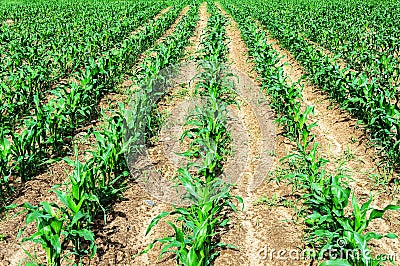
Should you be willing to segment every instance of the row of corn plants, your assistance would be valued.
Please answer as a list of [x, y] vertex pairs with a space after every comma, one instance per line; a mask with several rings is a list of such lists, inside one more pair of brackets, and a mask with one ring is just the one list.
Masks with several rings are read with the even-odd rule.
[[[179, 66], [178, 62], [184, 54], [184, 49], [189, 43], [189, 38], [193, 33], [199, 18], [197, 13], [198, 3], [194, 3], [190, 5], [190, 9], [187, 14], [183, 16], [176, 26], [174, 32], [154, 48], [148, 50], [145, 55], [146, 56], [135, 73], [133, 80], [139, 89], [132, 92], [133, 98], [131, 106], [132, 113], [131, 118], [133, 122], [132, 126], [129, 131], [129, 136], [135, 136], [135, 140], [130, 146], [132, 157], [128, 156], [128, 163], [134, 164], [135, 154], [141, 154], [145, 145], [153, 136], [158, 134], [160, 124], [159, 115], [157, 108], [158, 101], [163, 97], [170, 85], [168, 81], [176, 74], [174, 67]], [[170, 69], [166, 74], [162, 71], [166, 69]]]
[[[371, 138], [376, 144], [377, 149], [381, 150], [384, 158], [381, 163], [389, 169], [398, 170], [400, 162], [400, 113], [398, 88], [394, 80], [390, 81], [391, 86], [382, 84], [381, 79], [390, 79], [379, 66], [376, 71], [383, 76], [380, 78], [374, 77], [363, 71], [349, 71], [349, 67], [343, 68], [332, 58], [324, 53], [323, 49], [318, 49], [307, 41], [300, 33], [294, 30], [290, 23], [285, 23], [285, 16], [291, 16], [289, 11], [287, 15], [279, 16], [270, 16], [266, 14], [276, 14], [268, 9], [275, 5], [270, 6], [258, 1], [254, 1], [244, 5], [245, 10], [250, 14], [255, 14], [253, 10], [264, 10], [254, 17], [267, 27], [270, 33], [278, 38], [283, 47], [287, 48], [304, 67], [308, 71], [310, 80], [320, 88], [325, 91], [338, 103], [345, 109], [365, 124]], [[393, 67], [388, 66], [390, 72], [399, 73]], [[394, 77], [398, 77], [397, 73]]]
[[[243, 202], [241, 198], [230, 194], [231, 184], [225, 182], [222, 178], [224, 162], [229, 151], [230, 135], [227, 129], [226, 119], [227, 115], [227, 104], [230, 100], [233, 88], [229, 80], [230, 75], [224, 64], [227, 52], [225, 32], [226, 20], [218, 11], [213, 3], [208, 3], [208, 9], [211, 14], [204, 35], [199, 65], [203, 71], [197, 76], [196, 95], [201, 96], [204, 104], [195, 107], [195, 113], [188, 118], [185, 125], [189, 127], [181, 136], [182, 140], [186, 138], [190, 140], [189, 149], [181, 154], [187, 158], [188, 162], [186, 166], [179, 168], [174, 180], [178, 186], [185, 187], [185, 193], [182, 199], [189, 205], [185, 207], [173, 206], [172, 212], [162, 212], [152, 220], [147, 230], [146, 235], [163, 218], [170, 216], [176, 217], [174, 222], [167, 222], [174, 231], [173, 235], [154, 240], [142, 253], [147, 253], [157, 243], [161, 243], [163, 247], [160, 253], [160, 258], [167, 253], [174, 253], [178, 265], [211, 265], [218, 254], [219, 249], [234, 246], [219, 242], [217, 237], [219, 228], [224, 227], [229, 221], [225, 214], [228, 210], [238, 211], [233, 201]], [[197, 159], [194, 164], [193, 159]]]
[[[258, 28], [257, 24], [243, 11], [226, 2], [227, 8], [238, 23], [243, 37], [249, 48], [249, 53], [255, 64], [255, 70], [259, 75], [262, 87], [270, 98], [271, 106], [278, 115], [277, 122], [284, 128], [286, 136], [297, 145], [297, 149], [281, 160], [288, 166], [283, 176], [293, 185], [293, 189], [302, 193], [302, 201], [306, 208], [304, 221], [308, 227], [306, 239], [311, 246], [318, 250], [318, 254], [314, 254], [314, 259], [325, 260], [321, 265], [381, 265], [387, 257], [380, 255], [373, 258], [371, 254], [372, 250], [368, 244], [371, 239], [392, 238], [398, 237], [391, 233], [384, 235], [369, 231], [368, 226], [372, 220], [382, 218], [385, 212], [389, 210], [400, 210], [400, 206], [390, 205], [381, 210], [373, 208], [371, 204], [373, 197], [361, 205], [359, 203], [346, 182], [347, 177], [340, 173], [329, 173], [324, 167], [328, 161], [318, 154], [318, 143], [314, 141], [315, 136], [311, 132], [311, 128], [318, 125], [308, 121], [309, 116], [313, 114], [313, 106], [308, 106], [304, 109], [300, 108], [302, 100], [302, 90], [299, 84], [288, 85], [282, 67], [278, 66], [279, 56], [267, 42], [266, 33]], [[330, 258], [327, 254], [335, 254], [337, 259]], [[348, 213], [345, 209], [350, 209], [350, 213]]]
[[[395, 22], [399, 17], [400, 4], [395, 1], [387, 1], [383, 4], [378, 1], [353, 1], [349, 2], [337, 0], [321, 1], [298, 0], [294, 1], [271, 1], [265, 8], [269, 11], [274, 10], [273, 16], [277, 16], [283, 24], [290, 25], [292, 31], [296, 31], [333, 52], [344, 59], [352, 69], [365, 73], [368, 77], [372, 77], [385, 87], [389, 87], [399, 83], [400, 62], [398, 56], [400, 49], [399, 43], [400, 32]], [[275, 20], [272, 16], [269, 20]]]
[[[0, 136], [1, 144], [0, 151], [2, 164], [0, 166], [1, 182], [4, 188], [8, 188], [8, 178], [19, 176], [23, 182], [34, 176], [38, 170], [55, 160], [59, 160], [66, 151], [73, 137], [79, 129], [88, 124], [99, 115], [98, 103], [103, 95], [113, 90], [123, 77], [135, 63], [140, 53], [144, 51], [153, 44], [156, 38], [160, 37], [170, 25], [174, 22], [180, 11], [179, 7], [175, 7], [160, 18], [145, 25], [141, 31], [124, 40], [122, 44], [96, 59], [92, 59], [83, 72], [76, 76], [77, 82], [72, 82], [53, 91], [48, 103], [42, 104], [38, 96], [34, 95], [35, 112], [21, 121], [21, 126], [14, 130], [0, 129]], [[2, 198], [3, 204], [8, 198]], [[9, 192], [9, 190], [4, 190], [3, 193]]]
[[[76, 263], [80, 263], [83, 257], [88, 256], [92, 257], [96, 251], [96, 247], [92, 230], [94, 218], [99, 214], [103, 214], [104, 222], [106, 222], [106, 215], [108, 208], [121, 193], [127, 184], [129, 174], [125, 155], [135, 148], [139, 137], [136, 130], [141, 126], [137, 124], [139, 120], [146, 121], [147, 117], [137, 117], [138, 108], [149, 108], [145, 103], [140, 107], [134, 102], [126, 108], [123, 103], [119, 103], [119, 110], [115, 111], [110, 115], [104, 115], [104, 124], [96, 130], [89, 133], [94, 136], [96, 141], [93, 149], [88, 152], [89, 158], [83, 164], [76, 155], [75, 160], [64, 158], [67, 163], [74, 167], [64, 190], [54, 189], [60, 204], [55, 203], [41, 202], [37, 207], [27, 203], [17, 206], [12, 204], [7, 208], [23, 208], [23, 213], [27, 213], [26, 224], [36, 222], [37, 233], [23, 239], [23, 240], [38, 243], [45, 249], [47, 258], [47, 265], [60, 265], [63, 260], [72, 264], [74, 258]], [[141, 81], [141, 89], [150, 88], [152, 82], [151, 78], [164, 67], [174, 63], [182, 54], [182, 48], [188, 43], [188, 38], [192, 33], [197, 21], [196, 10], [192, 8], [177, 26], [173, 35], [168, 37], [165, 41], [151, 50], [156, 53], [154, 57], [146, 59], [143, 70], [148, 76]], [[34, 254], [29, 254], [33, 265], [43, 265]]]
[[[2, 61], [0, 68], [0, 79], [3, 81], [0, 88], [0, 97], [2, 101], [0, 105], [1, 116], [0, 121], [1, 125], [14, 129], [24, 115], [29, 115], [34, 107], [34, 98], [35, 94], [42, 101], [59, 82], [90, 63], [90, 58], [96, 58], [120, 43], [135, 29], [144, 21], [150, 19], [162, 9], [166, 7], [167, 1], [160, 1], [156, 3], [145, 3], [139, 2], [131, 5], [107, 4], [103, 2], [89, 5], [83, 3], [75, 5], [64, 3], [60, 4], [40, 1], [37, 5], [21, 7], [28, 13], [19, 15], [26, 20], [12, 26], [4, 26], [0, 34]], [[37, 16], [29, 17], [29, 9], [35, 10], [44, 6], [48, 8], [46, 12], [46, 18], [57, 17], [55, 13], [64, 15], [56, 19], [37, 21]]]
[[30, 259], [28, 265], [61, 265], [63, 260], [69, 264], [80, 263], [85, 256], [93, 257], [96, 252], [95, 236], [92, 230], [94, 219], [102, 213], [106, 223], [106, 210], [121, 193], [125, 186], [129, 174], [125, 160], [125, 153], [130, 142], [134, 141], [133, 137], [126, 138], [129, 127], [132, 122], [125, 118], [130, 118], [130, 110], [124, 108], [124, 104], [120, 104], [119, 109], [109, 116], [104, 116], [104, 124], [98, 129], [90, 133], [97, 139], [94, 148], [88, 152], [88, 159], [83, 163], [78, 160], [78, 150], [74, 161], [67, 157], [63, 159], [74, 168], [68, 176], [68, 181], [64, 185], [65, 189], [61, 190], [61, 186], [56, 186], [52, 190], [57, 196], [58, 202], [42, 202], [35, 206], [25, 203], [19, 205], [13, 204], [6, 207], [8, 209], [18, 208], [18, 214], [26, 215], [26, 226], [20, 230], [18, 237], [22, 236], [26, 227], [33, 222], [36, 226], [36, 232], [30, 236], [22, 238], [22, 242], [30, 241], [41, 245], [46, 252], [46, 263], [39, 257], [26, 251]]

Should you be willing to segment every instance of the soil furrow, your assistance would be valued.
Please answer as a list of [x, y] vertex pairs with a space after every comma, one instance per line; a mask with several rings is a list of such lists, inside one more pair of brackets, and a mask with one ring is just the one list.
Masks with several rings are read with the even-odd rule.
[[[137, 221], [132, 223], [133, 226], [137, 226], [134, 234], [130, 241], [134, 246], [134, 250], [138, 252], [142, 250], [153, 240], [157, 238], [164, 237], [173, 233], [165, 221], [161, 221], [156, 227], [154, 227], [149, 235], [145, 237], [145, 231], [151, 220], [157, 215], [163, 211], [167, 211], [172, 210], [171, 205], [156, 199], [148, 194], [143, 188], [136, 186], [130, 194], [130, 202], [134, 202], [138, 200], [133, 197], [138, 197], [138, 195], [144, 195], [141, 206], [135, 206], [136, 212], [141, 212], [141, 215], [135, 217]], [[149, 157], [154, 163], [154, 167], [159, 170], [165, 178], [172, 177], [176, 172], [177, 166], [172, 162], [170, 162], [170, 157], [165, 153], [168, 147], [164, 147], [166, 141], [162, 131], [159, 137], [155, 142], [153, 147], [149, 151]], [[185, 91], [185, 87], [176, 86], [172, 88], [164, 98], [159, 102], [159, 112], [166, 114], [173, 112], [175, 107], [181, 103], [185, 97], [186, 93], [181, 91]], [[156, 263], [160, 265], [176, 265], [175, 259], [171, 256], [167, 255], [158, 263], [158, 257], [160, 250], [159, 243], [155, 248], [148, 253], [135, 258], [130, 265], [155, 265]], [[206, 7], [206, 1], [200, 6], [199, 13], [199, 20], [194, 37], [189, 40], [191, 44], [186, 49], [188, 50], [195, 45], [199, 43], [200, 36], [204, 29], [208, 19]], [[146, 199], [145, 203], [150, 201], [155, 204], [152, 208], [143, 203], [144, 197]], [[144, 205], [148, 210], [144, 212], [137, 207], [143, 208]], [[124, 213], [131, 213], [130, 211], [124, 210]], [[177, 136], [165, 136], [171, 138]], [[168, 220], [173, 220], [171, 216]], [[185, 95], [180, 95], [181, 92]]]
[[[131, 265], [153, 265], [157, 263], [161, 265], [175, 265], [175, 260], [170, 257], [166, 256], [158, 263], [158, 256], [160, 252], [160, 245], [156, 245], [154, 249], [150, 250], [149, 253], [134, 257], [132, 256], [145, 249], [147, 245], [151, 243], [154, 239], [173, 234], [171, 229], [163, 220], [153, 229], [149, 235], [145, 235], [146, 230], [152, 219], [160, 213], [164, 211], [172, 211], [171, 205], [156, 199], [151, 195], [139, 184], [135, 183], [124, 195], [127, 201], [116, 205], [115, 209], [116, 213], [120, 213], [124, 214], [126, 218], [117, 222], [117, 226], [124, 229], [120, 224], [127, 224], [132, 229], [128, 232], [123, 230], [119, 233], [111, 235], [123, 243], [123, 253], [132, 255], [131, 256], [122, 258], [120, 265], [128, 264]], [[149, 149], [149, 158], [153, 161], [155, 168], [159, 169], [165, 174], [172, 176], [176, 171], [173, 164], [169, 163], [162, 146], [162, 142], [156, 141], [153, 147]], [[162, 42], [168, 36], [172, 34], [176, 26], [189, 9], [189, 5], [183, 9], [173, 25], [171, 27], [157, 43]], [[167, 98], [160, 101], [160, 112], [167, 111], [166, 104]], [[112, 228], [116, 226], [111, 223], [107, 228]], [[115, 251], [114, 260], [118, 255], [118, 250]], [[114, 265], [119, 265], [118, 263], [111, 263]], [[166, 220], [173, 220], [171, 217]], [[173, 88], [169, 94], [173, 93]], [[173, 106], [173, 102], [168, 104]], [[105, 260], [101, 258], [100, 262]]]
[[[299, 226], [295, 226], [292, 222], [292, 210], [288, 208], [275, 206], [275, 208], [267, 209], [263, 206], [253, 205], [262, 195], [271, 198], [275, 195], [285, 195], [289, 193], [288, 187], [282, 187], [265, 181], [255, 190], [251, 188], [251, 183], [259, 171], [258, 165], [271, 155], [262, 151], [264, 143], [272, 141], [266, 135], [261, 133], [265, 128], [264, 120], [268, 120], [268, 112], [271, 120], [275, 117], [267, 105], [263, 107], [269, 110], [261, 117], [256, 117], [255, 113], [259, 112], [256, 107], [256, 103], [250, 101], [249, 105], [243, 105], [240, 112], [250, 136], [250, 151], [248, 155], [248, 167], [243, 176], [239, 181], [237, 190], [232, 192], [233, 194], [237, 193], [244, 198], [244, 211], [233, 215], [232, 222], [236, 226], [232, 226], [222, 240], [238, 246], [239, 252], [224, 251], [217, 260], [218, 264], [223, 265], [230, 260], [235, 261], [235, 265], [240, 265], [244, 263], [247, 265], [286, 265], [263, 257], [265, 248], [282, 249], [293, 249], [301, 245], [301, 241], [303, 229]], [[241, 38], [239, 29], [235, 21], [218, 5], [223, 14], [229, 19], [230, 24], [227, 28], [227, 35], [230, 39], [229, 46], [229, 60], [233, 67], [254, 80], [258, 77], [252, 70], [254, 65], [248, 61], [248, 51], [246, 46]], [[282, 148], [291, 147], [285, 143], [283, 138], [279, 137], [275, 139], [279, 152], [279, 157], [283, 151]], [[258, 93], [250, 96], [252, 101], [259, 99], [266, 98], [261, 94], [260, 87], [256, 87]], [[274, 124], [270, 123], [268, 126], [275, 134]], [[272, 151], [274, 154], [278, 151], [273, 144]], [[246, 97], [246, 91], [243, 90], [238, 92]]]
[[192, 56], [198, 49], [202, 40], [202, 35], [206, 27], [210, 15], [207, 11], [207, 2], [203, 2], [200, 6], [199, 11], [199, 21], [194, 34], [189, 40], [190, 40], [191, 45], [187, 46], [185, 51], [187, 56], [185, 57], [187, 60], [187, 57]]

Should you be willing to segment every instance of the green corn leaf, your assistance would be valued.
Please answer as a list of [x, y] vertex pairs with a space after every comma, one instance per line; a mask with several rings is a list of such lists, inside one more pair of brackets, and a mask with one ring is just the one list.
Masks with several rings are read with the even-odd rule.
[[392, 233], [389, 233], [385, 235], [383, 236], [390, 239], [396, 239], [398, 236], [396, 234]]
[[167, 220], [167, 224], [168, 224], [174, 229], [175, 233], [175, 237], [177, 241], [183, 244], [185, 243], [184, 236], [183, 232], [178, 228], [177, 229], [176, 225], [168, 221]]
[[73, 200], [66, 192], [57, 190], [54, 190], [54, 192], [55, 192], [62, 203], [69, 208], [75, 213], [76, 213], [79, 211], [79, 207], [77, 206]]
[[47, 214], [49, 214], [54, 217], [56, 216], [56, 214], [51, 206], [48, 202], [41, 202], [40, 204], [42, 205], [44, 210], [45, 210]]
[[[178, 241], [174, 240], [174, 238], [168, 238], [167, 244], [163, 246], [163, 247], [158, 258], [159, 259], [161, 259], [164, 253], [171, 252], [176, 251], [172, 249], [174, 248], [177, 248], [178, 251], [182, 246], [182, 243]], [[161, 242], [160, 240], [159, 242]]]
[[367, 242], [371, 239], [376, 239], [378, 240], [382, 238], [383, 236], [380, 234], [373, 232], [367, 232], [364, 237], [365, 237], [366, 242]]
[[200, 259], [197, 255], [194, 248], [192, 248], [189, 250], [188, 257], [188, 266], [199, 266], [200, 264]]
[[146, 236], [154, 226], [158, 224], [159, 221], [163, 218], [168, 216], [169, 214], [170, 216], [170, 212], [163, 212], [161, 213], [154, 218], [150, 223], [146, 231], [146, 235], [145, 233]]

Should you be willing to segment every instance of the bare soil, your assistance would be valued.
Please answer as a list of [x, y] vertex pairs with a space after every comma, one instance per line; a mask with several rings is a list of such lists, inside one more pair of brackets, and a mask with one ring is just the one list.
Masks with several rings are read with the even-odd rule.
[[[279, 164], [278, 160], [284, 156], [292, 148], [291, 144], [286, 142], [280, 135], [276, 136], [276, 131], [279, 131], [271, 121], [276, 117], [271, 110], [266, 111], [269, 115], [263, 115], [263, 120], [255, 118], [246, 107], [241, 107], [251, 141], [248, 161], [250, 162], [244, 178], [239, 181], [237, 188], [231, 192], [235, 195], [240, 195], [244, 200], [244, 211], [231, 216], [232, 222], [227, 233], [222, 238], [222, 242], [231, 243], [238, 246], [238, 251], [228, 250], [222, 252], [220, 257], [216, 261], [217, 265], [287, 265], [287, 263], [264, 257], [268, 249], [283, 250], [288, 250], [303, 246], [302, 240], [303, 230], [302, 225], [295, 225], [293, 218], [293, 209], [281, 206], [269, 207], [265, 205], [258, 205], [254, 203], [261, 197], [271, 198], [275, 196], [280, 197], [290, 194], [290, 187], [265, 180], [252, 192], [248, 187], [251, 180], [257, 173], [257, 164], [269, 156], [265, 152], [260, 154], [261, 142], [273, 142], [271, 154], [275, 155], [274, 164], [269, 165], [271, 170], [275, 169]], [[227, 35], [229, 39], [229, 60], [232, 66], [253, 79], [256, 85], [257, 74], [251, 70], [255, 67], [248, 59], [248, 50], [242, 39], [236, 22], [217, 4], [223, 15], [227, 17], [230, 24], [227, 28]], [[274, 138], [267, 138], [260, 133], [260, 126], [264, 131], [267, 126], [270, 132], [274, 134]], [[263, 98], [260, 87], [256, 87], [259, 94], [255, 99]], [[303, 261], [296, 265], [305, 265], [310, 263]], [[269, 120], [270, 124], [262, 123]], [[263, 107], [269, 109], [268, 105]]]
[[202, 42], [202, 38], [201, 33], [202, 35], [209, 19], [210, 15], [207, 11], [207, 2], [204, 2], [200, 5], [199, 10], [199, 22], [192, 37], [190, 37], [190, 45], [186, 48], [186, 52], [187, 56], [185, 58], [186, 60], [189, 56], [193, 56], [193, 55], [199, 47], [201, 42]]
[[14, 21], [10, 19], [7, 19], [5, 22], [7, 26], [9, 26], [15, 23], [14, 22]]

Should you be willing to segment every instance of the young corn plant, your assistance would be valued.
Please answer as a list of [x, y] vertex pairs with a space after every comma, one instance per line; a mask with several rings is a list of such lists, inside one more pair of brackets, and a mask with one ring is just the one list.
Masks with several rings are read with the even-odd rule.
[[176, 255], [176, 260], [179, 265], [212, 265], [213, 261], [218, 254], [218, 249], [223, 248], [235, 248], [234, 246], [216, 241], [213, 238], [218, 234], [216, 229], [226, 226], [230, 220], [221, 213], [230, 210], [237, 211], [236, 207], [231, 200], [236, 199], [242, 203], [241, 197], [233, 197], [229, 192], [230, 186], [220, 179], [216, 178], [211, 181], [207, 182], [199, 178], [192, 176], [187, 168], [181, 168], [177, 177], [179, 184], [185, 187], [187, 191], [186, 199], [190, 201], [190, 207], [184, 208], [175, 206], [174, 211], [161, 213], [153, 219], [148, 228], [146, 234], [163, 218], [172, 215], [177, 215], [176, 221], [177, 225], [171, 222], [167, 222], [174, 230], [175, 234], [174, 236], [156, 239], [142, 252], [147, 253], [157, 242], [161, 243], [163, 247], [160, 254], [160, 258], [166, 253], [172, 253]]
[[42, 164], [43, 150], [39, 149], [39, 144], [44, 142], [41, 139], [43, 130], [38, 122], [33, 120], [25, 120], [24, 128], [20, 134], [14, 131], [10, 133], [11, 135], [13, 145], [11, 146], [13, 159], [15, 160], [13, 163], [13, 169], [18, 172], [22, 180], [25, 181], [31, 178], [33, 174], [35, 174], [37, 170]]
[[[23, 238], [22, 242], [29, 241], [40, 244], [46, 252], [46, 263], [41, 263], [38, 261], [32, 261], [31, 263], [37, 262], [33, 265], [43, 265], [60, 266], [62, 257], [62, 241], [63, 225], [66, 219], [65, 215], [62, 211], [59, 206], [53, 203], [43, 202], [36, 206], [26, 203], [21, 206], [27, 214], [26, 219], [26, 223], [27, 225], [34, 222], [36, 223], [37, 232], [29, 237]], [[19, 237], [23, 232], [25, 230], [20, 230]], [[34, 258], [31, 254], [30, 258]]]
[[[213, 98], [209, 98], [209, 101], [204, 106], [196, 108], [196, 115], [187, 121], [186, 125], [190, 126], [190, 129], [186, 130], [181, 136], [181, 142], [185, 137], [191, 140], [189, 150], [181, 154], [187, 157], [200, 157], [204, 163], [203, 165], [199, 166], [198, 173], [209, 179], [220, 176], [222, 174], [223, 162], [229, 152], [228, 148], [227, 148], [230, 141], [230, 135], [226, 127], [226, 118], [227, 112], [225, 104], [220, 102], [214, 102]], [[217, 109], [213, 109], [213, 107], [217, 107]]]
[[[83, 204], [84, 198], [77, 202], [74, 195], [69, 195], [65, 192], [54, 190], [59, 199], [63, 204], [58, 206], [56, 203], [41, 202], [38, 206], [33, 206], [29, 203], [25, 203], [20, 205], [11, 205], [7, 207], [9, 209], [18, 207], [23, 209], [22, 213], [26, 213], [26, 225], [36, 222], [36, 233], [28, 237], [23, 238], [22, 242], [29, 241], [40, 244], [46, 253], [46, 264], [34, 259], [36, 256], [28, 253], [29, 257], [33, 260], [34, 265], [45, 265], [60, 266], [63, 258], [68, 257], [71, 253], [64, 254], [72, 241], [73, 247], [72, 254], [80, 256], [86, 254], [95, 255], [96, 247], [94, 240], [94, 234], [89, 230], [90, 214], [82, 212], [81, 208]], [[19, 237], [22, 235], [25, 229], [24, 227], [17, 236]]]
[[[67, 157], [63, 160], [74, 168], [72, 172], [69, 176], [69, 181], [70, 189], [69, 194], [66, 194], [67, 197], [65, 202], [70, 202], [74, 204], [79, 207], [77, 210], [82, 209], [83, 212], [89, 213], [95, 216], [101, 210], [103, 211], [105, 221], [105, 210], [103, 206], [100, 201], [98, 195], [96, 183], [98, 178], [96, 175], [96, 166], [88, 162], [83, 164], [78, 160], [77, 151], [75, 160], [72, 160]], [[60, 191], [56, 191], [56, 192], [60, 199]], [[76, 206], [72, 209], [76, 210]]]
[[125, 155], [128, 151], [130, 145], [133, 140], [133, 137], [127, 137], [127, 126], [127, 122], [125, 119], [128, 115], [129, 110], [125, 109], [124, 105], [120, 102], [119, 107], [119, 111], [110, 117], [104, 116], [106, 120], [106, 123], [101, 130], [92, 132], [96, 140], [96, 146], [94, 151], [90, 152], [92, 156], [88, 163], [88, 167], [92, 170], [94, 176], [92, 192], [100, 201], [100, 206], [108, 206], [121, 194], [127, 183], [127, 178], [129, 175], [128, 168], [125, 159]]
[[[351, 190], [342, 180], [344, 176], [336, 176], [332, 175], [328, 178], [321, 179], [319, 184], [313, 183], [309, 192], [304, 195], [305, 204], [309, 206], [313, 213], [307, 216], [305, 222], [310, 226], [309, 235], [309, 242], [320, 248], [319, 259], [323, 259], [325, 254], [330, 251], [341, 251], [341, 254], [349, 254], [352, 256], [343, 257], [341, 261], [342, 265], [381, 265], [388, 256], [379, 255], [372, 259], [372, 250], [368, 247], [368, 243], [371, 239], [392, 238], [398, 238], [395, 234], [390, 233], [383, 235], [373, 232], [366, 232], [369, 224], [372, 220], [382, 218], [385, 212], [391, 210], [395, 211], [400, 210], [400, 206], [392, 205], [388, 205], [382, 210], [377, 209], [370, 207], [373, 199], [371, 195], [369, 200], [360, 206], [354, 194], [351, 194]], [[321, 265], [333, 265], [334, 260], [328, 260]], [[351, 213], [347, 215], [344, 210], [351, 207]]]

